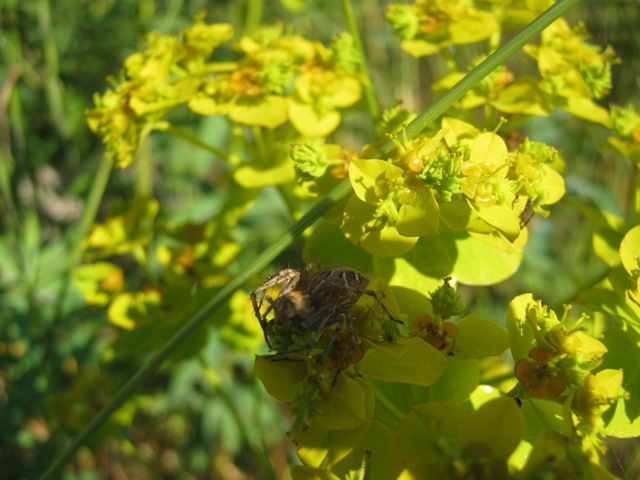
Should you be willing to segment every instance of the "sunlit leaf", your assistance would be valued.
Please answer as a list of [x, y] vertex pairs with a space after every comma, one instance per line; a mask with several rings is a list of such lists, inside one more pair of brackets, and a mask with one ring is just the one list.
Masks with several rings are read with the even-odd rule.
[[348, 266], [356, 269], [364, 273], [373, 272], [373, 267], [372, 256], [362, 249], [357, 247], [350, 242], [338, 227], [324, 222], [321, 222], [313, 231], [306, 241], [304, 251], [304, 258], [322, 260], [323, 264], [341, 266]]
[[519, 215], [508, 205], [494, 205], [490, 207], [485, 207], [470, 205], [480, 218], [496, 229], [501, 231], [509, 241], [514, 241], [519, 237], [521, 232], [520, 219]]
[[613, 328], [605, 332], [603, 339], [608, 351], [603, 357], [602, 369], [623, 369], [623, 381], [622, 388], [631, 395], [619, 398], [614, 407], [604, 414], [607, 434], [618, 437], [627, 438], [640, 436], [640, 398], [632, 392], [640, 392], [640, 348], [638, 339], [633, 339], [628, 333], [619, 328]]
[[[494, 133], [486, 132], [478, 135], [474, 141], [470, 153], [469, 161], [473, 163], [478, 164], [487, 162], [497, 167], [501, 167], [506, 161], [508, 154], [506, 145], [504, 141], [501, 137]], [[503, 168], [504, 174], [506, 176], [507, 170]]]
[[561, 106], [562, 109], [578, 117], [604, 126], [610, 128], [611, 124], [608, 110], [592, 101], [591, 99], [579, 97], [571, 97], [566, 99], [566, 103]]
[[395, 166], [388, 162], [376, 159], [354, 159], [349, 166], [349, 177], [354, 191], [360, 200], [372, 205], [376, 205], [379, 200], [379, 196], [376, 192], [376, 187], [379, 182], [396, 177], [403, 176], [403, 171], [399, 167]]
[[509, 346], [507, 332], [500, 326], [496, 322], [482, 318], [476, 315], [468, 315], [455, 324], [458, 328], [458, 334], [455, 338], [455, 344], [453, 352], [454, 356], [461, 359], [479, 359], [488, 356], [494, 356], [501, 355]]
[[415, 200], [400, 207], [396, 228], [399, 234], [408, 237], [425, 236], [437, 234], [439, 226], [439, 208], [432, 189], [423, 188], [418, 191]]
[[269, 167], [249, 165], [244, 165], [237, 168], [234, 172], [234, 179], [242, 186], [246, 188], [259, 188], [272, 185], [278, 185], [291, 182], [295, 180], [295, 172], [293, 163], [289, 158]]
[[268, 95], [254, 103], [240, 102], [233, 104], [229, 109], [229, 116], [235, 121], [242, 124], [260, 126], [270, 128], [275, 128], [285, 123], [288, 119], [287, 108], [287, 102], [284, 97], [273, 95]]
[[522, 251], [509, 252], [489, 244], [486, 239], [477, 234], [455, 241], [458, 253], [452, 274], [459, 282], [471, 285], [488, 285], [497, 283], [513, 275], [522, 261]]
[[303, 136], [313, 138], [317, 138], [327, 136], [337, 128], [341, 121], [341, 114], [336, 110], [328, 110], [320, 112], [314, 109], [312, 105], [304, 103], [293, 97], [288, 97], [288, 115], [291, 122], [298, 132]]
[[381, 256], [396, 256], [407, 252], [418, 242], [418, 237], [407, 237], [400, 235], [394, 227], [384, 227], [380, 229], [375, 228], [375, 207], [360, 200], [356, 195], [352, 195], [347, 202], [344, 212], [344, 218], [341, 228], [347, 238], [355, 245], [362, 248], [369, 253]]
[[503, 112], [515, 114], [534, 115], [546, 116], [550, 113], [551, 109], [547, 104], [545, 98], [538, 85], [538, 80], [532, 77], [524, 76], [517, 79], [500, 91], [497, 98], [491, 101], [491, 105]]
[[360, 374], [375, 379], [426, 386], [434, 384], [446, 366], [447, 361], [443, 354], [419, 338], [411, 338], [395, 344], [374, 344], [367, 352], [359, 365]]
[[527, 293], [515, 297], [510, 303], [506, 323], [512, 357], [516, 361], [528, 357], [529, 352], [536, 344], [534, 333], [531, 327], [526, 320], [527, 313], [530, 307], [535, 301], [532, 294]]
[[637, 275], [640, 268], [640, 225], [637, 225], [629, 230], [624, 237], [620, 245], [620, 258], [625, 269], [629, 275]]

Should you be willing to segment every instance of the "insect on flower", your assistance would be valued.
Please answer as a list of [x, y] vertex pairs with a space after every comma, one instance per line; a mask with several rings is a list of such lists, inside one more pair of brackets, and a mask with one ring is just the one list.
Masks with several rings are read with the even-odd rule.
[[[333, 357], [331, 362], [337, 373], [345, 369], [355, 356], [353, 354], [359, 344], [350, 311], [362, 295], [368, 295], [375, 299], [390, 319], [394, 320], [386, 306], [382, 302], [375, 291], [367, 289], [370, 280], [363, 274], [354, 269], [343, 267], [320, 268], [318, 262], [314, 262], [301, 271], [286, 269], [267, 278], [266, 282], [250, 294], [255, 314], [261, 324], [267, 345], [278, 353], [293, 353], [315, 348], [323, 348], [322, 352], [317, 359], [321, 363], [327, 354]], [[269, 290], [279, 286], [281, 290], [274, 299], [267, 294]], [[339, 360], [335, 358], [337, 352], [341, 352]], [[265, 301], [269, 304], [263, 313]], [[345, 343], [345, 336], [349, 339]]]

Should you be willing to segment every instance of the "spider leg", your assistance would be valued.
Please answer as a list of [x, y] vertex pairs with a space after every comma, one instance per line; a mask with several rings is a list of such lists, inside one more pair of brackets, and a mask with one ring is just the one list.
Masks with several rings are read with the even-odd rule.
[[[267, 334], [267, 316], [273, 308], [273, 300], [270, 296], [266, 295], [266, 289], [261, 288], [253, 291], [250, 296], [253, 305], [254, 313], [258, 320], [263, 331], [264, 338], [269, 348], [271, 348], [271, 344]], [[264, 302], [265, 297], [270, 304], [265, 313], [261, 313], [261, 308]], [[263, 293], [260, 297], [260, 301], [258, 303], [257, 296], [258, 293]]]
[[389, 318], [391, 320], [397, 323], [404, 324], [401, 320], [396, 319], [391, 313], [387, 307], [382, 301], [379, 296], [375, 291], [371, 290], [361, 289], [356, 290], [362, 294], [367, 295], [373, 298], [384, 311]]

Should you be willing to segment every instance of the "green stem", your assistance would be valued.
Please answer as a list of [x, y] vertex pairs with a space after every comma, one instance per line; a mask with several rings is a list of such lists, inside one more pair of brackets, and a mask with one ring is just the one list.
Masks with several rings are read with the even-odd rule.
[[380, 116], [375, 93], [372, 83], [370, 71], [366, 58], [362, 43], [360, 38], [358, 26], [354, 15], [350, 0], [342, 0], [342, 8], [350, 32], [356, 47], [360, 53], [361, 59], [360, 68], [360, 72], [366, 80], [364, 86], [364, 95], [370, 117], [374, 125], [377, 125]]
[[175, 136], [184, 140], [192, 144], [202, 148], [227, 161], [230, 161], [230, 157], [227, 153], [212, 146], [204, 142], [194, 135], [190, 133], [185, 130], [180, 128], [173, 125], [168, 125], [164, 131]]
[[135, 166], [135, 192], [137, 196], [149, 197], [153, 191], [153, 160], [150, 142], [144, 141], [141, 146], [137, 155], [137, 160]]
[[115, 162], [115, 158], [105, 159], [100, 160], [93, 184], [80, 219], [73, 235], [69, 258], [69, 267], [75, 266], [80, 261], [83, 251], [82, 243], [92, 228], [112, 170]]
[[[97, 173], [80, 219], [75, 230], [72, 235], [70, 243], [69, 254], [64, 269], [65, 271], [69, 270], [79, 263], [81, 259], [83, 251], [83, 242], [92, 227], [107, 185], [110, 174], [115, 162], [114, 158], [110, 159], [102, 159], [99, 163], [99, 167]], [[58, 293], [58, 300], [54, 317], [54, 324], [58, 320], [63, 313], [65, 300], [67, 296], [71, 279], [71, 274], [64, 274], [62, 283]]]
[[264, 0], [248, 0], [245, 18], [245, 32], [254, 32], [260, 28], [261, 21], [264, 7]]
[[[46, 480], [57, 478], [59, 472], [75, 453], [144, 382], [153, 375], [169, 356], [217, 310], [225, 304], [233, 293], [270, 264], [272, 260], [339, 201], [347, 196], [352, 190], [350, 183], [345, 179], [315, 205], [278, 240], [259, 255], [243, 272], [228, 283], [183, 326], [162, 348], [125, 383], [112, 399], [89, 423], [85, 428], [60, 454], [40, 478]], [[410, 124], [405, 130], [407, 138], [411, 139], [420, 133], [427, 126], [443, 114], [470, 89], [479, 83], [484, 77], [580, 0], [562, 0], [551, 7], [498, 50], [490, 56]], [[386, 158], [397, 147], [393, 141], [389, 141], [373, 154], [373, 158]]]

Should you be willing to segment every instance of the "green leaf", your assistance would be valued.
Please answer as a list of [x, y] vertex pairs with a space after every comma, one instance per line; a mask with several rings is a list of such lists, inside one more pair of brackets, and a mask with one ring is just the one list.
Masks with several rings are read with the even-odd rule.
[[443, 354], [419, 338], [410, 338], [394, 344], [374, 344], [367, 342], [367, 351], [362, 361], [358, 364], [360, 374], [375, 379], [426, 386], [433, 385], [447, 365], [447, 361]]
[[559, 172], [547, 165], [542, 165], [542, 172], [544, 176], [544, 186], [546, 195], [543, 204], [548, 205], [558, 202], [566, 193], [566, 188], [564, 179]]
[[332, 393], [331, 400], [320, 412], [318, 420], [324, 428], [335, 430], [353, 429], [369, 423], [372, 417], [372, 409], [367, 410], [367, 406], [373, 403], [373, 393], [370, 387], [366, 383], [343, 376], [339, 380]]
[[407, 237], [400, 235], [394, 227], [385, 227], [381, 229], [376, 229], [374, 215], [376, 211], [376, 207], [362, 201], [356, 195], [352, 195], [345, 206], [343, 222], [341, 228], [347, 238], [355, 245], [374, 255], [385, 256], [396, 256], [407, 252], [415, 245], [419, 237]]
[[530, 305], [536, 302], [535, 301], [532, 294], [526, 293], [516, 297], [510, 302], [507, 317], [506, 324], [511, 352], [514, 362], [524, 358], [528, 358], [529, 351], [537, 344], [533, 330], [526, 320], [526, 316]]
[[439, 45], [421, 40], [403, 40], [401, 43], [401, 48], [411, 55], [415, 57], [427, 56], [435, 54], [441, 49]]
[[293, 480], [340, 480], [340, 477], [337, 476], [326, 470], [319, 468], [312, 467], [303, 465], [292, 465], [291, 468], [291, 476]]
[[622, 237], [619, 232], [611, 228], [604, 226], [598, 226], [593, 235], [592, 244], [595, 255], [612, 268], [621, 264], [620, 251]]
[[625, 269], [629, 275], [637, 275], [640, 268], [640, 225], [637, 225], [629, 230], [624, 237], [620, 245], [620, 258]]
[[458, 335], [455, 339], [455, 343], [453, 354], [456, 358], [463, 359], [480, 359], [489, 356], [497, 356], [502, 354], [509, 346], [508, 336], [506, 331], [494, 321], [484, 319], [476, 315], [468, 315], [455, 324], [458, 328]]
[[625, 438], [640, 436], [640, 398], [634, 393], [640, 391], [640, 348], [637, 338], [635, 339], [627, 332], [620, 328], [614, 328], [606, 331], [602, 340], [607, 348], [607, 353], [603, 355], [602, 369], [623, 369], [623, 389], [630, 394], [627, 398], [621, 397], [612, 409], [604, 415], [606, 423], [606, 431], [608, 435]]
[[460, 360], [455, 357], [450, 357], [447, 362], [447, 366], [432, 388], [432, 393], [431, 400], [435, 402], [447, 402], [455, 404], [459, 404], [467, 400], [472, 392], [477, 388], [479, 380], [479, 366], [477, 360]]
[[443, 444], [450, 451], [455, 451], [460, 428], [469, 413], [462, 408], [448, 403], [430, 403], [416, 406], [412, 408], [394, 434], [393, 449], [393, 454], [396, 464], [402, 468], [412, 468], [426, 465], [436, 474], [450, 472], [451, 457], [442, 454]]
[[465, 238], [455, 240], [458, 255], [451, 275], [462, 283], [469, 285], [491, 285], [504, 280], [514, 274], [522, 260], [522, 252], [518, 250], [509, 252], [490, 244], [493, 240], [490, 235], [473, 234]]
[[537, 436], [545, 430], [553, 430], [562, 434], [565, 429], [565, 416], [566, 412], [562, 404], [552, 401], [529, 397], [521, 398], [522, 403], [521, 410], [526, 426], [526, 432], [525, 439], [529, 442], [533, 442]]
[[338, 227], [324, 222], [320, 222], [307, 239], [305, 244], [303, 257], [309, 259], [317, 259], [322, 261], [324, 265], [348, 266], [364, 273], [373, 272], [373, 265], [372, 256], [362, 249], [355, 246], [349, 241]]
[[416, 198], [411, 202], [400, 207], [396, 228], [399, 234], [407, 237], [426, 236], [438, 234], [439, 224], [439, 208], [432, 189], [428, 188], [424, 188], [417, 191]]
[[[503, 166], [507, 160], [508, 154], [507, 148], [503, 139], [495, 133], [487, 132], [478, 135], [474, 141], [470, 153], [469, 162], [477, 164], [485, 163], [489, 163], [498, 168]], [[504, 168], [504, 175], [505, 177], [508, 169]]]
[[260, 380], [269, 394], [278, 400], [284, 402], [292, 402], [300, 396], [304, 387], [302, 383], [293, 381], [294, 375], [301, 364], [294, 361], [275, 361], [265, 356], [257, 355], [255, 361], [255, 365], [256, 375]]
[[469, 401], [472, 407], [476, 410], [482, 405], [493, 399], [502, 397], [501, 391], [497, 388], [487, 385], [478, 385], [470, 395], [469, 397]]
[[298, 132], [304, 137], [315, 138], [326, 137], [338, 127], [341, 121], [341, 115], [337, 110], [329, 109], [319, 113], [312, 105], [302, 102], [295, 96], [287, 97], [288, 103], [289, 119]]
[[512, 397], [503, 397], [488, 401], [477, 410], [466, 417], [460, 426], [460, 442], [462, 446], [480, 443], [490, 447], [494, 456], [506, 460], [514, 451], [524, 436], [524, 421], [518, 405]]
[[495, 230], [477, 215], [478, 214], [472, 209], [468, 200], [454, 197], [451, 202], [444, 202], [439, 205], [440, 211], [440, 217], [445, 224], [452, 230], [463, 230], [484, 233], [488, 233]]
[[596, 311], [601, 312], [625, 322], [637, 332], [640, 333], [640, 306], [637, 305], [623, 297], [616, 291], [602, 287], [594, 287], [580, 292], [575, 298], [575, 302]]
[[[311, 423], [295, 438], [298, 445], [298, 456], [304, 465], [318, 468], [322, 467], [327, 468], [343, 459], [353, 451], [366, 435], [370, 426], [370, 420], [354, 428], [337, 430], [331, 430], [324, 427], [321, 416], [317, 421]], [[365, 398], [366, 402], [365, 409], [367, 418], [372, 419], [375, 404], [373, 395], [366, 394]], [[359, 379], [354, 379], [365, 389], [371, 389]]]
[[293, 161], [288, 158], [280, 162], [270, 166], [243, 165], [237, 168], [234, 172], [234, 180], [241, 186], [247, 188], [261, 188], [266, 186], [277, 185], [293, 182], [295, 179], [295, 171]]
[[[453, 13], [449, 20], [451, 22], [448, 29], [453, 44], [461, 44], [474, 43], [489, 37], [494, 33], [499, 31], [499, 25], [496, 16], [491, 12], [487, 12], [468, 7], [463, 14], [457, 15]], [[454, 7], [451, 12], [456, 12]]]
[[508, 205], [496, 205], [489, 207], [484, 207], [476, 205], [470, 203], [470, 208], [483, 220], [489, 225], [503, 233], [510, 242], [514, 242], [521, 234], [520, 218], [516, 212]]
[[[640, 437], [640, 417], [632, 417], [628, 411], [628, 402], [621, 398], [620, 398], [610, 410], [604, 416], [606, 423], [605, 432], [607, 435], [619, 438], [635, 438]], [[610, 411], [612, 415], [608, 415]]]
[[540, 90], [537, 79], [529, 76], [524, 76], [518, 78], [500, 91], [496, 99], [490, 102], [491, 105], [502, 112], [514, 114], [533, 115], [544, 116], [548, 115], [551, 111], [545, 96]]
[[202, 116], [211, 115], [224, 115], [228, 112], [230, 105], [227, 103], [219, 103], [210, 96], [203, 93], [198, 93], [188, 101], [188, 107], [195, 113]]
[[361, 473], [361, 467], [364, 465], [367, 480], [384, 480], [396, 478], [399, 472], [398, 467], [394, 464], [392, 454], [390, 447], [393, 439], [389, 430], [381, 423], [375, 420], [371, 424], [371, 425], [365, 436], [356, 448], [345, 458], [331, 467], [332, 472], [342, 479], [351, 478], [349, 479], [362, 478], [356, 475]]
[[455, 243], [441, 234], [436, 236], [421, 237], [411, 251], [404, 254], [398, 261], [394, 261], [394, 276], [397, 280], [390, 284], [404, 286], [415, 289], [425, 294], [429, 293], [442, 283], [442, 279], [450, 275], [457, 256]]
[[384, 181], [395, 177], [399, 177], [403, 175], [403, 170], [384, 160], [372, 159], [354, 159], [349, 166], [349, 178], [355, 193], [358, 197], [362, 201], [372, 205], [376, 205], [380, 199], [376, 191], [377, 182]]
[[409, 318], [420, 313], [430, 311], [430, 303], [426, 296], [430, 292], [436, 289], [442, 282], [442, 280], [446, 275], [429, 276], [428, 272], [425, 272], [420, 269], [420, 263], [415, 266], [406, 259], [401, 257], [383, 258], [378, 261], [376, 267], [376, 273], [385, 280], [390, 287], [402, 313]]
[[362, 84], [358, 79], [352, 76], [342, 76], [336, 78], [336, 82], [334, 82], [337, 88], [332, 91], [331, 100], [336, 107], [345, 108], [355, 104], [362, 96]]
[[580, 118], [611, 128], [611, 123], [608, 110], [593, 102], [590, 98], [578, 97], [570, 97], [559, 107], [579, 118]]
[[273, 129], [283, 124], [287, 121], [287, 100], [281, 96], [269, 95], [259, 99], [256, 103], [243, 102], [239, 102], [232, 105], [229, 109], [229, 116], [235, 121], [242, 124], [269, 128]]

